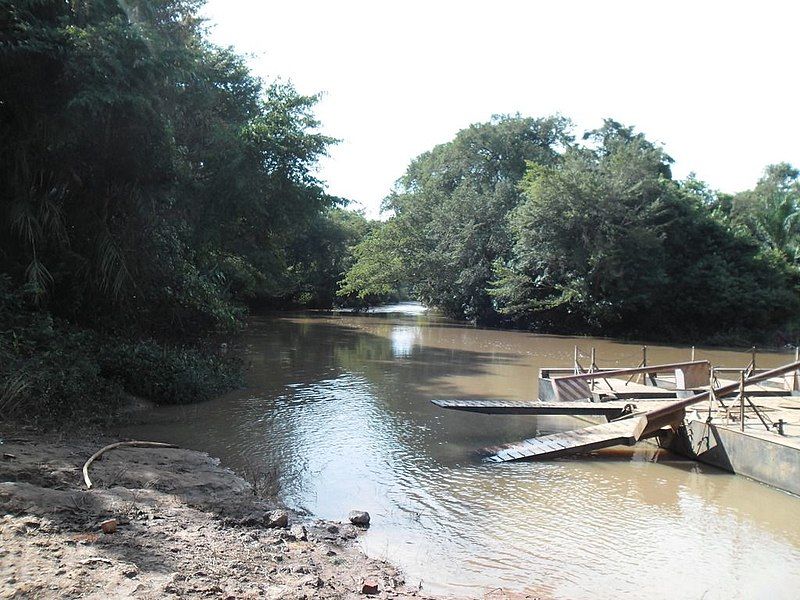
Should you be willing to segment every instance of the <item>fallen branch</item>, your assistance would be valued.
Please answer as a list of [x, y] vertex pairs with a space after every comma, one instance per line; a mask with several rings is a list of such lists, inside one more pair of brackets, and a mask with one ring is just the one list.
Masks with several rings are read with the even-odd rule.
[[140, 447], [171, 448], [177, 448], [178, 446], [173, 444], [147, 441], [124, 441], [110, 444], [102, 448], [92, 455], [86, 462], [83, 467], [83, 477], [88, 490], [93, 487], [88, 472], [89, 468], [94, 461], [98, 459], [107, 451], [121, 447]]

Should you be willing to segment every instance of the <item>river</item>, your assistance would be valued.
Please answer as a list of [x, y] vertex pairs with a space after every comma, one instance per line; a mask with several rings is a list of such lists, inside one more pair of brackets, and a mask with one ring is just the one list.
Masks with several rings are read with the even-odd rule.
[[[596, 346], [599, 366], [634, 366], [641, 358], [640, 346], [599, 339], [480, 329], [447, 320], [410, 303], [360, 315], [345, 313], [287, 314], [252, 318], [245, 336], [248, 387], [207, 403], [157, 409], [151, 422], [126, 429], [125, 434], [173, 442], [208, 452], [236, 470], [256, 476], [289, 505], [328, 519], [344, 519], [351, 509], [369, 510], [374, 523], [360, 542], [367, 553], [402, 566], [410, 583], [432, 593], [482, 597], [489, 589], [504, 588], [546, 598], [796, 598], [800, 587], [800, 499], [750, 480], [676, 457], [649, 445], [603, 451], [590, 458], [502, 464], [483, 463], [476, 449], [581, 425], [571, 417], [492, 416], [445, 411], [430, 404], [432, 398], [535, 398], [538, 368], [571, 365], [575, 344], [584, 356]], [[697, 356], [725, 366], [746, 366], [750, 354], [697, 348]], [[688, 348], [648, 346], [650, 364], [689, 359]], [[759, 354], [759, 367], [788, 362], [794, 355]]]

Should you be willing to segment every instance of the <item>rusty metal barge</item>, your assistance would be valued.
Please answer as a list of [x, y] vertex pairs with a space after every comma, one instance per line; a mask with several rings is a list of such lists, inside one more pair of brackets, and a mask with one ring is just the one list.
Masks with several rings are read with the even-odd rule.
[[583, 428], [535, 437], [485, 450], [488, 462], [541, 460], [588, 453], [618, 445], [630, 446], [646, 440], [676, 453], [758, 481], [800, 496], [800, 355], [791, 363], [772, 369], [757, 369], [755, 350], [750, 364], [746, 368], [715, 367], [705, 360], [691, 360], [679, 363], [648, 365], [645, 347], [640, 365], [628, 368], [598, 369], [593, 350], [590, 365], [586, 370], [579, 364], [577, 347], [573, 367], [541, 368], [539, 375], [539, 399], [534, 401], [488, 400], [433, 400], [434, 404], [446, 409], [492, 414], [537, 415], [570, 415], [592, 422]]

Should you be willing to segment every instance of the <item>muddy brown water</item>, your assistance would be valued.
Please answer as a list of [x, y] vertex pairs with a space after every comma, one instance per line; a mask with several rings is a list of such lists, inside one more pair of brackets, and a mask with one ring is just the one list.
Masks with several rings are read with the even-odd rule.
[[[492, 416], [445, 411], [430, 404], [430, 398], [534, 398], [539, 367], [570, 365], [575, 344], [585, 356], [594, 345], [600, 366], [633, 366], [641, 359], [640, 345], [603, 340], [479, 329], [442, 319], [414, 304], [386, 308], [368, 315], [337, 313], [253, 317], [245, 338], [248, 367], [248, 387], [204, 404], [160, 408], [149, 423], [124, 430], [123, 434], [179, 443], [220, 457], [225, 464], [269, 482], [287, 504], [324, 518], [344, 519], [351, 509], [369, 510], [374, 523], [361, 542], [366, 553], [400, 564], [411, 582], [432, 593], [479, 597], [500, 587], [546, 598], [798, 598], [800, 587], [800, 499], [767, 486], [671, 455], [649, 445], [603, 451], [590, 458], [496, 465], [482, 462], [477, 448], [581, 426], [571, 417]], [[749, 354], [698, 348], [696, 357], [731, 366], [746, 366]], [[687, 360], [690, 349], [649, 345], [649, 363]], [[793, 358], [792, 354], [758, 354], [759, 365], [775, 366]]]

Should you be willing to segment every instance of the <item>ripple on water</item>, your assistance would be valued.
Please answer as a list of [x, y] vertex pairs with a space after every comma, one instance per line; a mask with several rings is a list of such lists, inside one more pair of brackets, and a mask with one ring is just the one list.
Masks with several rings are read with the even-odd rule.
[[[800, 583], [800, 500], [752, 482], [671, 457], [647, 447], [599, 453], [595, 458], [494, 465], [479, 461], [475, 448], [576, 426], [572, 419], [493, 417], [442, 411], [429, 403], [430, 397], [528, 397], [534, 389], [527, 383], [538, 367], [571, 360], [573, 339], [464, 328], [418, 315], [403, 317], [387, 314], [370, 317], [349, 315], [258, 319], [248, 342], [253, 363], [250, 389], [199, 406], [163, 409], [164, 423], [146, 425], [148, 434], [206, 450], [238, 469], [261, 468], [275, 479], [285, 501], [326, 518], [341, 519], [354, 507], [371, 511], [374, 524], [361, 542], [369, 554], [398, 562], [413, 583], [420, 580], [433, 592], [481, 595], [483, 590], [504, 587], [553, 598], [699, 598], [760, 597], [768, 589], [771, 600], [794, 597]], [[578, 339], [578, 344], [602, 346], [604, 356], [633, 354], [636, 348], [601, 340]], [[649, 347], [652, 357], [679, 358], [686, 350]]]

